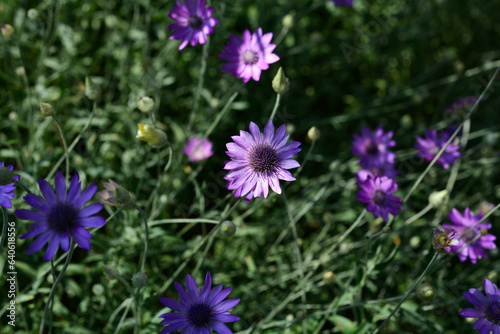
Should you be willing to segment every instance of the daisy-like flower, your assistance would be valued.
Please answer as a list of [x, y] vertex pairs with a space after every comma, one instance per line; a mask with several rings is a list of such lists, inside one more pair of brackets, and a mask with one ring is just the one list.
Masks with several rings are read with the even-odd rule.
[[484, 281], [484, 286], [486, 297], [478, 290], [473, 288], [469, 289], [469, 292], [464, 292], [463, 295], [475, 308], [467, 308], [458, 313], [462, 316], [468, 318], [479, 318], [473, 325], [473, 330], [479, 330], [479, 334], [489, 334], [491, 331], [494, 334], [500, 334], [500, 295], [498, 287], [489, 280], [486, 277]]
[[442, 226], [446, 228], [450, 227], [457, 230], [460, 240], [460, 244], [452, 247], [452, 252], [456, 252], [461, 249], [464, 245], [469, 245], [461, 250], [458, 255], [461, 262], [464, 262], [468, 257], [472, 263], [475, 264], [478, 258], [487, 258], [487, 255], [484, 249], [492, 249], [496, 248], [494, 241], [497, 240], [495, 236], [487, 233], [487, 230], [491, 228], [492, 224], [485, 222], [480, 224], [471, 231], [466, 232], [472, 227], [483, 217], [483, 212], [476, 215], [466, 207], [463, 216], [459, 211], [454, 208], [449, 214], [452, 224], [443, 224]]
[[287, 143], [289, 136], [286, 132], [286, 125], [280, 126], [275, 134], [272, 121], [271, 120], [266, 124], [263, 135], [255, 123], [251, 122], [249, 127], [251, 133], [241, 130], [239, 136], [232, 136], [234, 142], [226, 144], [227, 149], [226, 153], [231, 157], [231, 161], [226, 161], [224, 169], [231, 170], [225, 177], [228, 182], [227, 189], [231, 190], [235, 190], [234, 197], [245, 197], [246, 201], [250, 201], [254, 197], [260, 197], [262, 193], [266, 199], [268, 197], [269, 185], [274, 192], [281, 194], [281, 189], [279, 183], [279, 179], [287, 181], [294, 181], [295, 179], [287, 169], [295, 168], [300, 166], [298, 162], [291, 158], [302, 149], [298, 148], [301, 143], [296, 141]]
[[218, 20], [212, 17], [213, 7], [206, 7], [206, 0], [185, 0], [185, 3], [178, 0], [176, 2], [177, 5], [172, 8], [173, 10], [167, 15], [178, 22], [169, 25], [168, 28], [174, 32], [169, 38], [172, 39], [182, 40], [178, 50], [182, 50], [189, 43], [193, 46], [206, 43], [208, 35], [213, 33], [213, 27], [218, 24]]
[[361, 156], [360, 164], [364, 169], [379, 168], [386, 164], [394, 164], [394, 160], [396, 156], [389, 148], [395, 146], [396, 142], [392, 139], [393, 133], [392, 131], [384, 132], [382, 127], [379, 125], [373, 133], [368, 127], [363, 127], [361, 130], [361, 136], [354, 134], [354, 140], [352, 143], [352, 154]]
[[333, 0], [334, 3], [336, 7], [343, 6], [352, 7], [353, 5], [353, 0]]
[[[442, 147], [444, 147], [446, 143], [450, 137], [449, 133], [445, 132], [439, 137], [436, 130], [428, 130], [425, 134], [425, 139], [423, 138], [417, 137], [417, 143], [414, 147], [420, 151], [416, 155], [423, 158], [428, 161], [432, 161]], [[461, 155], [459, 151], [460, 146], [452, 142], [446, 147], [446, 149], [436, 162], [436, 164], [441, 165], [443, 168], [448, 169], [450, 165], [454, 163], [459, 156]]]
[[93, 196], [97, 190], [97, 184], [92, 184], [82, 191], [78, 175], [75, 173], [71, 180], [69, 188], [67, 190], [63, 174], [59, 172], [55, 176], [55, 195], [48, 182], [42, 179], [38, 180], [40, 190], [44, 198], [33, 194], [29, 194], [23, 197], [28, 204], [37, 210], [17, 209], [14, 214], [21, 219], [35, 221], [36, 223], [29, 225], [29, 232], [19, 237], [23, 239], [37, 237], [28, 248], [27, 255], [37, 252], [48, 242], [48, 246], [42, 260], [47, 261], [53, 258], [59, 246], [65, 252], [69, 250], [71, 236], [82, 249], [90, 250], [90, 240], [92, 236], [84, 227], [94, 228], [104, 226], [105, 218], [93, 215], [99, 212], [103, 207], [99, 202], [83, 207]]
[[208, 139], [202, 140], [203, 138], [195, 137], [190, 139], [189, 139], [187, 144], [183, 152], [188, 156], [188, 160], [192, 162], [204, 160], [208, 158], [213, 155], [212, 147], [213, 145]]
[[385, 162], [376, 167], [372, 167], [369, 169], [363, 169], [356, 172], [356, 175], [358, 179], [358, 182], [362, 182], [366, 181], [369, 177], [382, 176], [386, 176], [389, 178], [394, 179], [397, 175], [398, 173], [394, 168], [393, 164]]
[[234, 322], [240, 320], [240, 318], [229, 313], [229, 310], [238, 304], [241, 299], [229, 299], [224, 301], [231, 291], [232, 287], [222, 289], [222, 284], [211, 289], [212, 279], [208, 271], [201, 292], [192, 276], [188, 274], [186, 279], [187, 289], [187, 293], [179, 282], [173, 282], [179, 294], [179, 301], [166, 297], [159, 298], [160, 302], [169, 308], [180, 313], [164, 313], [159, 317], [165, 319], [160, 323], [163, 325], [169, 325], [162, 330], [162, 334], [172, 332], [176, 330], [183, 330], [182, 333], [203, 334], [209, 334], [212, 330], [220, 334], [232, 334], [232, 331], [223, 323]]
[[397, 212], [403, 209], [399, 203], [403, 200], [392, 195], [397, 189], [397, 184], [391, 179], [385, 176], [381, 177], [377, 176], [373, 178], [369, 177], [365, 182], [360, 183], [361, 190], [358, 193], [358, 201], [368, 204], [367, 205], [366, 209], [374, 215], [374, 217], [381, 217], [387, 222], [389, 213], [395, 216], [399, 213]]
[[434, 234], [432, 242], [432, 245], [435, 250], [440, 253], [450, 253], [452, 246], [456, 246], [460, 243], [457, 237], [457, 231], [449, 227], [442, 231], [438, 229], [434, 229]]
[[273, 33], [262, 34], [262, 29], [258, 28], [252, 35], [248, 29], [243, 33], [243, 40], [234, 35], [230, 35], [230, 41], [227, 46], [223, 48], [225, 53], [219, 54], [220, 58], [229, 62], [222, 66], [221, 70], [226, 71], [242, 79], [246, 84], [252, 77], [254, 81], [259, 81], [262, 70], [267, 70], [270, 64], [276, 62], [280, 59], [276, 54], [272, 53], [276, 46], [270, 43]]
[[4, 162], [0, 162], [0, 206], [10, 209], [12, 209], [12, 205], [11, 200], [17, 196], [13, 192], [15, 189], [14, 180], [19, 181], [19, 175], [13, 175], [12, 171], [14, 170], [12, 165], [5, 167]]

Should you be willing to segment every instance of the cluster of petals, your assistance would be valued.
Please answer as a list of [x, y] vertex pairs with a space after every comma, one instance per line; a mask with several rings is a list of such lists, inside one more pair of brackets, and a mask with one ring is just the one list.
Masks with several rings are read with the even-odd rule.
[[392, 195], [397, 189], [398, 187], [394, 180], [384, 176], [381, 177], [378, 176], [374, 177], [369, 177], [365, 182], [359, 182], [361, 189], [358, 193], [358, 201], [367, 204], [366, 210], [372, 213], [376, 217], [381, 217], [387, 222], [389, 218], [389, 214], [396, 216], [400, 210], [403, 210], [399, 203], [403, 200]]
[[19, 181], [19, 175], [12, 175], [13, 168], [13, 164], [6, 167], [4, 166], [4, 162], [0, 162], [0, 168], [4, 168], [4, 173], [9, 175], [1, 175], [2, 181], [5, 177], [5, 182], [0, 182], [0, 206], [8, 209], [12, 209], [12, 205], [11, 200], [16, 197], [14, 191], [16, 188], [13, 180]]
[[[445, 131], [439, 136], [436, 130], [428, 130], [425, 134], [425, 138], [417, 137], [417, 143], [414, 147], [419, 151], [417, 155], [427, 160], [427, 161], [431, 161], [435, 158], [437, 154], [446, 144], [450, 137], [450, 133]], [[454, 163], [458, 157], [462, 156], [459, 151], [460, 146], [456, 143], [450, 142], [436, 162], [436, 164], [441, 165], [444, 169], [448, 169], [450, 165]]]
[[475, 308], [467, 308], [462, 310], [459, 314], [464, 317], [469, 318], [478, 318], [473, 325], [473, 330], [479, 330], [479, 334], [488, 334], [492, 332], [494, 334], [500, 334], [500, 294], [497, 285], [493, 284], [489, 279], [485, 278], [484, 283], [485, 296], [478, 290], [473, 288], [469, 289], [469, 292], [464, 292], [463, 295]]

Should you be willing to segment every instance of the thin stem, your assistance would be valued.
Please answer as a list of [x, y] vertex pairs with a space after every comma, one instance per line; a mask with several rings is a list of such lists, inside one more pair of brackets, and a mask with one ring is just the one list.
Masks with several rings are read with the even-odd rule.
[[2, 207], [2, 212], [3, 222], [2, 229], [2, 233], [0, 241], [0, 250], [3, 249], [3, 246], [7, 231], [8, 217], [6, 208]]
[[295, 174], [295, 178], [300, 174], [306, 163], [310, 157], [312, 151], [315, 145], [315, 142], [317, 141], [312, 141], [311, 145], [310, 145], [305, 157], [302, 162], [302, 163], [298, 170], [297, 170]]
[[178, 218], [176, 219], [166, 219], [151, 221], [149, 225], [152, 227], [153, 226], [165, 224], [184, 223], [204, 223], [213, 224], [217, 224], [220, 222], [217, 220], [206, 219], [190, 218]]
[[23, 189], [28, 193], [30, 194], [32, 193], [28, 187], [23, 184], [20, 181], [14, 180], [13, 181], [16, 186], [18, 186]]
[[141, 262], [140, 271], [141, 272], [145, 271], [144, 270], [146, 259], [148, 251], [149, 236], [149, 232], [147, 219], [144, 212], [143, 211], [139, 206], [135, 205], [134, 204], [134, 208], [138, 210], [144, 221], [145, 231], [145, 244], [143, 257]]
[[43, 318], [42, 318], [40, 327], [39, 334], [42, 334], [43, 332], [46, 315], [49, 307], [49, 305], [54, 295], [56, 286], [59, 282], [64, 274], [71, 260], [75, 247], [75, 242], [72, 238], [70, 248], [65, 262], [63, 267], [52, 287], [49, 295], [48, 300], [45, 306]]
[[69, 178], [69, 155], [67, 146], [65, 138], [63, 133], [61, 124], [57, 117], [54, 114], [52, 117], [55, 121], [57, 125], [61, 139], [63, 144], [64, 152], [64, 156], [66, 160], [66, 178], [64, 179], [68, 180]]
[[[50, 309], [49, 326], [49, 334], [52, 332], [52, 326], [53, 314], [53, 310], [54, 302], [52, 298]], [[51, 260], [51, 271], [53, 282], [55, 282], [56, 278], [54, 263], [53, 257]]]
[[189, 134], [193, 125], [196, 114], [199, 104], [201, 93], [203, 86], [205, 73], [206, 71], [208, 54], [209, 44], [210, 39], [207, 35], [207, 40], [203, 47], [201, 61], [200, 72], [198, 84], [195, 93], [193, 101], [193, 105], [189, 119], [187, 128], [186, 133]]
[[269, 120], [272, 121], [276, 113], [280, 103], [281, 98], [281, 94], [278, 93], [277, 96], [273, 110]]
[[216, 118], [204, 135], [201, 141], [202, 142], [204, 142], [212, 132], [218, 124], [222, 118], [229, 109], [232, 103], [236, 97], [237, 97], [242, 86], [240, 85], [227, 101], [223, 108], [217, 116]]

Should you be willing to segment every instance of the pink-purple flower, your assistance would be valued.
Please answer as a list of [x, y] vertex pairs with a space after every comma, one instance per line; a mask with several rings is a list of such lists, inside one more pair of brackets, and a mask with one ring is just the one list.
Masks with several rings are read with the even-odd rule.
[[443, 228], [451, 227], [457, 231], [461, 243], [452, 247], [452, 252], [456, 252], [462, 249], [458, 255], [461, 262], [464, 262], [468, 257], [474, 265], [479, 258], [487, 258], [487, 255], [484, 249], [492, 249], [496, 248], [494, 241], [497, 240], [495, 236], [487, 233], [487, 230], [491, 228], [492, 224], [485, 222], [481, 223], [469, 232], [466, 232], [479, 222], [483, 216], [483, 212], [476, 215], [466, 207], [463, 215], [457, 210], [453, 208], [449, 215], [452, 224], [442, 224]]
[[397, 212], [403, 209], [399, 203], [403, 200], [392, 195], [397, 189], [397, 184], [391, 179], [385, 176], [376, 176], [374, 177], [370, 177], [365, 181], [359, 183], [361, 189], [358, 193], [358, 202], [367, 203], [366, 210], [372, 213], [376, 217], [381, 217], [387, 222], [389, 218], [388, 215], [391, 214], [395, 216], [399, 213]]
[[213, 33], [213, 27], [218, 24], [218, 20], [212, 17], [213, 7], [206, 7], [206, 0], [185, 0], [185, 3], [177, 0], [170, 13], [169, 16], [178, 22], [169, 25], [168, 28], [173, 31], [170, 39], [182, 40], [178, 50], [182, 50], [189, 42], [193, 46], [206, 43], [208, 35]]
[[459, 245], [460, 242], [457, 238], [457, 231], [449, 227], [442, 231], [438, 229], [434, 229], [434, 234], [432, 242], [432, 245], [435, 250], [440, 253], [450, 253], [452, 246]]
[[365, 169], [380, 168], [388, 164], [393, 165], [396, 155], [389, 149], [397, 143], [392, 139], [393, 133], [392, 131], [384, 132], [382, 126], [378, 126], [373, 132], [367, 127], [362, 127], [360, 136], [356, 134], [353, 135], [354, 139], [352, 143], [352, 154], [361, 156], [360, 165]]
[[[444, 131], [439, 137], [436, 130], [428, 130], [425, 134], [425, 138], [416, 137], [417, 143], [415, 147], [418, 151], [417, 156], [424, 158], [428, 161], [432, 161], [439, 151], [443, 148], [450, 137], [450, 133]], [[447, 170], [451, 164], [453, 164], [460, 155], [459, 149], [460, 147], [458, 143], [456, 144], [452, 141], [446, 148], [436, 162], [436, 164], [440, 165]]]
[[469, 292], [464, 292], [463, 295], [475, 308], [467, 308], [462, 310], [459, 314], [464, 317], [469, 318], [478, 318], [473, 325], [473, 330], [479, 330], [479, 334], [488, 334], [491, 332], [494, 334], [500, 334], [500, 294], [497, 285], [493, 284], [489, 279], [485, 278], [484, 283], [485, 296], [478, 290], [473, 288], [469, 289]]
[[254, 81], [259, 81], [262, 70], [267, 70], [270, 64], [278, 61], [280, 59], [276, 54], [272, 53], [277, 45], [270, 43], [273, 35], [272, 33], [267, 33], [263, 35], [261, 28], [258, 28], [252, 35], [248, 29], [244, 31], [242, 39], [235, 35], [230, 35], [230, 41], [227, 46], [223, 47], [224, 52], [218, 56], [229, 63], [222, 66], [221, 70], [226, 71], [242, 79], [246, 84], [252, 77]]
[[246, 201], [250, 201], [254, 197], [259, 197], [263, 194], [266, 199], [270, 188], [276, 193], [281, 194], [281, 190], [279, 180], [294, 181], [295, 179], [287, 169], [295, 168], [300, 166], [298, 162], [291, 158], [302, 149], [297, 147], [302, 143], [295, 141], [287, 143], [289, 136], [286, 132], [286, 125], [281, 125], [275, 133], [272, 121], [271, 120], [266, 124], [263, 135], [255, 123], [251, 122], [249, 127], [251, 133], [241, 130], [239, 136], [232, 136], [233, 142], [226, 144], [227, 149], [226, 153], [231, 157], [231, 160], [225, 162], [225, 169], [231, 171], [224, 177], [228, 182], [227, 189], [231, 190], [235, 190], [234, 197], [245, 197]]
[[188, 160], [192, 162], [204, 160], [208, 158], [213, 155], [212, 146], [214, 145], [207, 139], [203, 139], [199, 137], [195, 137], [188, 140], [186, 147], [184, 149], [183, 153], [188, 156]]

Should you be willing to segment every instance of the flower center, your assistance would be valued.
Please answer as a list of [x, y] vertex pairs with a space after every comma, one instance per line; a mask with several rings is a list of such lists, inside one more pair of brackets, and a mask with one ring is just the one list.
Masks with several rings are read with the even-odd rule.
[[266, 144], [260, 145], [254, 148], [250, 154], [249, 159], [249, 163], [255, 172], [266, 174], [274, 170], [278, 165], [280, 160], [276, 150], [272, 147]]
[[72, 206], [66, 203], [58, 203], [53, 207], [48, 215], [48, 222], [50, 229], [60, 233], [65, 232], [72, 228], [75, 224], [77, 216], [77, 210]]
[[202, 328], [207, 326], [212, 319], [212, 308], [208, 305], [204, 303], [192, 304], [187, 311], [187, 319], [191, 325], [197, 328]]
[[370, 140], [366, 147], [366, 153], [370, 155], [375, 155], [379, 153], [378, 145], [374, 142], [374, 141]]
[[489, 302], [487, 305], [484, 313], [487, 320], [495, 325], [500, 325], [500, 299], [492, 299], [494, 300], [489, 300]]
[[257, 53], [251, 50], [246, 50], [248, 51], [243, 52], [242, 57], [243, 63], [246, 65], [252, 65], [256, 63], [259, 59], [259, 57]]
[[188, 25], [192, 28], [196, 30], [200, 29], [202, 27], [203, 23], [203, 21], [201, 17], [197, 15], [190, 15], [189, 19], [188, 20]]
[[380, 190], [376, 190], [373, 196], [373, 201], [376, 205], [381, 206], [385, 205], [387, 198], [387, 197], [386, 193]]

